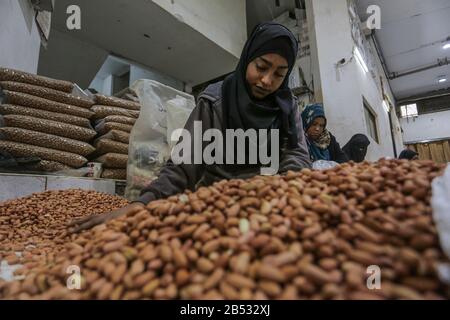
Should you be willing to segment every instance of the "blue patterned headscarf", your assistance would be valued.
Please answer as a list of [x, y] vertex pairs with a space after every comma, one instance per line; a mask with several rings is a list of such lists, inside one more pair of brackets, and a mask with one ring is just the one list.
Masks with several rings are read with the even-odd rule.
[[[312, 161], [323, 160], [331, 160], [330, 153], [328, 149], [330, 142], [330, 134], [325, 128], [324, 131], [317, 141], [311, 141], [306, 134], [306, 138]], [[323, 104], [318, 103], [306, 106], [301, 115], [304, 129], [306, 132], [316, 118], [321, 117], [325, 119], [325, 126], [326, 124], [326, 119], [324, 111]]]

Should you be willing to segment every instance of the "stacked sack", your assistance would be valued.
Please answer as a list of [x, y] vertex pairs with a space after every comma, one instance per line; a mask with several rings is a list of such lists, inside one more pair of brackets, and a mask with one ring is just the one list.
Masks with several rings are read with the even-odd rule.
[[40, 171], [51, 172], [83, 167], [88, 161], [86, 157], [96, 149], [89, 143], [97, 134], [91, 125], [90, 120], [94, 114], [90, 109], [94, 103], [89, 99], [79, 97], [71, 94], [74, 87], [73, 83], [65, 81], [48, 78], [10, 69], [0, 68], [0, 85], [5, 99], [0, 107], [1, 122], [0, 133], [0, 149], [4, 150], [15, 157], [38, 157], [43, 160], [32, 169]]
[[91, 158], [95, 161], [103, 164], [102, 178], [122, 180], [126, 180], [126, 169], [128, 161], [128, 148], [130, 133], [139, 115], [140, 109], [140, 104], [134, 101], [97, 94], [95, 97], [96, 104], [90, 110], [94, 112], [95, 128], [99, 136], [94, 143], [95, 151]]

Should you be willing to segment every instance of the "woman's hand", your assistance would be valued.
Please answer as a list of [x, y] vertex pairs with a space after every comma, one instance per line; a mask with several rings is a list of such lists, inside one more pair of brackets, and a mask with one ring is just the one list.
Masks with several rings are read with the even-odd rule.
[[142, 203], [136, 202], [119, 209], [113, 211], [98, 215], [92, 215], [81, 219], [75, 220], [69, 223], [69, 228], [71, 228], [70, 233], [77, 233], [81, 231], [89, 229], [97, 225], [105, 223], [113, 219], [130, 214], [137, 213], [142, 210], [145, 209], [145, 205]]

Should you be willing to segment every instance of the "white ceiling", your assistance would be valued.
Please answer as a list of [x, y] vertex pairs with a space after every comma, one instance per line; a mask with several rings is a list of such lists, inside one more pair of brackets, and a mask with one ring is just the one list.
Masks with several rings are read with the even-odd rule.
[[[150, 0], [97, 0], [93, 1], [83, 0], [57, 0], [52, 21], [52, 28], [66, 35], [99, 48], [109, 53], [126, 58], [187, 83], [195, 85], [233, 71], [238, 59], [189, 26], [181, 22]], [[49, 52], [44, 52], [44, 65], [38, 67], [48, 75], [56, 74], [60, 77], [64, 74], [64, 78], [80, 83], [89, 85], [92, 78], [88, 72], [78, 72], [68, 65], [65, 73], [59, 68], [54, 67], [57, 60], [63, 61], [66, 65], [80, 63], [80, 61], [65, 61], [64, 50], [64, 44], [50, 38], [50, 48], [55, 48]], [[66, 27], [66, 9], [70, 4], [75, 4], [81, 7], [81, 30], [69, 31]], [[90, 56], [77, 58], [88, 61]], [[146, 33], [150, 38], [143, 37]], [[91, 74], [97, 74], [97, 70]]]
[[[389, 72], [401, 72], [435, 63], [440, 59], [447, 57], [450, 59], [450, 50], [444, 50], [442, 41], [450, 36], [450, 0], [357, 0], [358, 8], [361, 18], [365, 19], [367, 15], [366, 10], [369, 5], [378, 5], [381, 10], [381, 29], [374, 32], [379, 44]], [[441, 89], [450, 88], [450, 65], [447, 65], [391, 80], [391, 87], [397, 99], [401, 99]], [[441, 74], [449, 78], [446, 83], [438, 84], [437, 79]]]

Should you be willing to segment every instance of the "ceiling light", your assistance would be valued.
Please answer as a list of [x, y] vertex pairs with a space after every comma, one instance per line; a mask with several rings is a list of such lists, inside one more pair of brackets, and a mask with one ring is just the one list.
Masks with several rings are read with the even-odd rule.
[[446, 76], [442, 75], [443, 76], [439, 76], [437, 79], [437, 82], [440, 83], [448, 82], [446, 81], [448, 80]]
[[443, 48], [444, 49], [450, 49], [450, 43], [448, 43], [444, 45]]
[[366, 73], [369, 71], [367, 65], [364, 60], [358, 47], [355, 47], [355, 57], [356, 59], [359, 63], [363, 69]]

